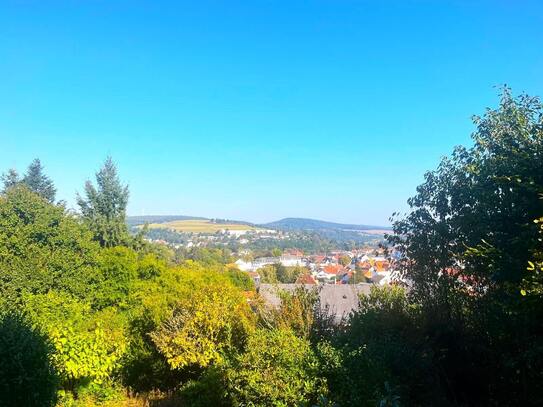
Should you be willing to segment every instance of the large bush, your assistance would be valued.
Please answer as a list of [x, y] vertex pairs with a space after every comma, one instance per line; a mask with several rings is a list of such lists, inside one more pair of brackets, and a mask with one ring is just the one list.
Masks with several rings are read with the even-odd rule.
[[165, 356], [172, 368], [178, 369], [193, 365], [204, 367], [214, 363], [221, 363], [225, 355], [242, 348], [251, 325], [250, 311], [244, 298], [238, 289], [232, 286], [210, 285], [203, 287], [184, 298], [180, 298], [173, 310], [171, 317], [164, 321], [158, 329], [150, 334], [153, 341], [161, 353]]
[[325, 391], [326, 387], [323, 379], [319, 377], [319, 368], [318, 361], [312, 349], [308, 340], [298, 337], [289, 330], [268, 330], [260, 329], [250, 336], [247, 345], [246, 351], [236, 356], [227, 371], [228, 392], [232, 398], [233, 406], [304, 406], [316, 401]]
[[80, 301], [70, 295], [51, 291], [51, 293], [26, 296], [24, 308], [31, 321], [50, 337], [53, 345], [53, 351], [51, 359], [59, 373], [61, 380], [61, 387], [76, 394], [85, 386], [96, 384], [100, 385], [110, 379], [112, 374], [120, 368], [120, 362], [126, 348], [123, 318], [113, 309], [106, 309], [99, 311], [93, 311], [89, 304]]
[[7, 406], [47, 407], [55, 405], [58, 379], [52, 362], [53, 352], [53, 347], [48, 338], [32, 327], [28, 321], [16, 314], [9, 313], [0, 316], [0, 405]]

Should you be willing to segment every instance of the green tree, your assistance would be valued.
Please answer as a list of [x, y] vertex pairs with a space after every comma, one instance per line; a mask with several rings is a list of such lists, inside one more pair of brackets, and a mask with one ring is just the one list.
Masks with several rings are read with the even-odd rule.
[[108, 157], [103, 166], [96, 174], [96, 187], [88, 180], [85, 185], [85, 197], [77, 196], [77, 201], [84, 219], [94, 233], [94, 238], [104, 247], [111, 247], [128, 243], [129, 237], [128, 230], [125, 222], [126, 218], [126, 210], [129, 194], [128, 186], [123, 186], [118, 176], [117, 169], [111, 158], [112, 157]]
[[418, 336], [428, 348], [433, 362], [440, 370], [438, 382], [431, 387], [441, 388], [443, 397], [473, 404], [506, 404], [513, 399], [519, 404], [531, 405], [543, 402], [543, 345], [540, 328], [543, 312], [541, 300], [520, 296], [527, 278], [531, 277], [530, 263], [541, 247], [538, 224], [533, 222], [543, 213], [543, 200], [538, 198], [543, 190], [543, 106], [539, 99], [525, 95], [515, 97], [505, 87], [498, 109], [488, 109], [483, 117], [474, 117], [473, 148], [457, 147], [451, 157], [444, 158], [437, 169], [426, 174], [424, 183], [417, 188], [417, 194], [409, 200], [410, 210], [404, 217], [396, 219], [393, 225], [394, 234], [388, 238], [400, 255], [396, 265], [403, 277], [411, 281], [410, 298], [414, 304], [421, 307]]
[[[26, 185], [29, 189], [38, 194], [51, 203], [55, 201], [56, 189], [51, 179], [44, 174], [42, 165], [39, 159], [34, 159], [28, 168], [21, 182]], [[11, 174], [12, 181], [16, 179]]]
[[278, 283], [277, 272], [275, 265], [266, 265], [258, 269], [258, 275], [259, 273], [261, 279], [261, 283], [268, 283], [273, 284]]
[[66, 211], [64, 207], [51, 204], [21, 184], [8, 190], [6, 194], [0, 197], [0, 291], [2, 298], [12, 304], [19, 303], [23, 293], [44, 293], [52, 289], [66, 290], [76, 296], [83, 297], [87, 295], [92, 287], [93, 270], [97, 262], [97, 251], [99, 247], [91, 238], [89, 231], [75, 218]]
[[437, 170], [426, 173], [424, 183], [417, 188], [417, 195], [409, 200], [411, 210], [408, 215], [394, 222], [394, 235], [389, 238], [403, 256], [398, 264], [403, 274], [417, 283], [412, 294], [420, 294], [419, 299], [433, 301], [433, 293], [458, 285], [459, 276], [468, 278], [473, 289], [491, 294], [497, 293], [518, 295], [517, 284], [526, 276], [526, 264], [538, 246], [538, 230], [533, 221], [543, 213], [543, 202], [538, 195], [543, 189], [543, 107], [539, 99], [523, 95], [515, 99], [505, 87], [498, 110], [488, 110], [484, 116], [473, 118], [477, 129], [473, 135], [474, 147], [457, 147], [451, 157], [443, 159]]
[[9, 169], [7, 173], [6, 173], [1, 176], [1, 180], [3, 184], [3, 188], [2, 193], [6, 193], [8, 189], [9, 189], [15, 186], [21, 181], [19, 175], [15, 169]]
[[287, 267], [280, 264], [273, 265], [276, 269], [276, 274], [278, 282], [287, 284], [290, 283], [295, 283], [298, 277], [302, 274], [308, 271], [305, 267], [297, 266]]
[[346, 266], [350, 264], [351, 263], [351, 259], [350, 257], [346, 255], [341, 255], [339, 259], [339, 263], [343, 266]]

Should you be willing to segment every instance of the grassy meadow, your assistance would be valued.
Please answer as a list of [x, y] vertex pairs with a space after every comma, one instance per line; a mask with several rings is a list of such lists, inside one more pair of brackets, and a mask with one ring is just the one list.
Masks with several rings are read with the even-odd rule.
[[208, 220], [177, 220], [175, 221], [160, 223], [154, 223], [147, 225], [151, 229], [169, 229], [177, 231], [175, 232], [194, 233], [214, 233], [218, 231], [227, 229], [230, 230], [255, 230], [256, 228], [248, 225], [231, 223], [215, 223]]

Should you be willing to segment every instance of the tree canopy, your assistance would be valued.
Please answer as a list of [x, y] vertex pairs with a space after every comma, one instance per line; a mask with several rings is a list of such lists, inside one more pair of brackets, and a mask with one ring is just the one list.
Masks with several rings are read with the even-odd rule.
[[101, 168], [96, 174], [96, 186], [88, 180], [85, 185], [85, 197], [78, 195], [77, 202], [81, 211], [83, 218], [88, 224], [94, 234], [94, 238], [104, 247], [111, 247], [122, 244], [127, 242], [128, 236], [128, 232], [126, 224], [126, 209], [128, 202], [129, 193], [128, 186], [123, 186], [119, 178], [116, 167], [111, 157], [108, 157]]

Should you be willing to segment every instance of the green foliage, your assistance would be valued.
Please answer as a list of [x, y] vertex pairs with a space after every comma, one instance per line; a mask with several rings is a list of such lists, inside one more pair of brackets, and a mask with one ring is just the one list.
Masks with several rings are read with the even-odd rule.
[[232, 406], [232, 401], [229, 396], [224, 372], [221, 368], [211, 367], [206, 370], [198, 380], [190, 380], [182, 386], [179, 393], [183, 405], [194, 407], [206, 407], [210, 406], [223, 407], [228, 407]]
[[246, 301], [235, 287], [208, 285], [178, 301], [170, 318], [163, 322], [157, 331], [151, 333], [151, 337], [159, 350], [166, 358], [174, 370], [194, 365], [202, 367], [222, 362], [225, 355], [233, 352], [243, 346], [248, 332], [251, 328], [251, 319]]
[[325, 383], [318, 375], [319, 368], [317, 359], [311, 348], [309, 341], [298, 337], [289, 330], [259, 330], [254, 332], [249, 338], [246, 352], [238, 355], [229, 367], [226, 374], [229, 394], [232, 398], [232, 406], [291, 406], [295, 405], [308, 406], [327, 390]]
[[182, 247], [176, 250], [176, 260], [179, 264], [186, 260], [192, 260], [211, 267], [215, 268], [221, 265], [225, 265], [234, 262], [231, 251], [225, 248], [204, 248], [194, 247], [188, 248]]
[[56, 395], [58, 378], [52, 362], [52, 347], [48, 338], [40, 333], [18, 314], [8, 313], [0, 316], [0, 406], [16, 406], [41, 407], [54, 406], [56, 402]]
[[14, 169], [9, 169], [7, 173], [2, 174], [1, 178], [0, 179], [3, 184], [3, 188], [1, 192], [5, 194], [9, 189], [15, 186], [20, 182], [20, 178], [18, 172]]
[[298, 337], [309, 338], [313, 331], [316, 314], [316, 310], [319, 306], [318, 296], [318, 292], [314, 290], [308, 290], [301, 286], [295, 289], [293, 293], [279, 290], [278, 294], [281, 300], [281, 306], [277, 309], [271, 309], [265, 308], [261, 314], [261, 318], [264, 322], [263, 326], [270, 326], [284, 330], [290, 330], [295, 333]]
[[298, 266], [291, 267], [287, 267], [278, 263], [276, 264], [272, 264], [266, 265], [258, 269], [258, 272], [261, 278], [261, 283], [268, 283], [272, 284], [279, 283], [294, 283], [298, 277], [302, 274], [307, 272], [306, 268]]
[[[434, 389], [433, 397], [441, 403], [464, 403], [474, 405], [508, 405], [512, 399], [516, 404], [533, 405], [543, 402], [543, 347], [540, 322], [543, 317], [543, 308], [537, 295], [538, 261], [541, 245], [538, 224], [532, 221], [543, 214], [543, 201], [539, 198], [543, 190], [543, 106], [539, 100], [525, 95], [515, 98], [505, 87], [498, 109], [488, 109], [483, 117], [475, 117], [474, 145], [470, 148], [457, 147], [451, 157], [443, 159], [437, 169], [426, 174], [424, 183], [417, 188], [417, 194], [409, 200], [410, 213], [394, 222], [394, 234], [388, 238], [400, 255], [396, 265], [402, 276], [411, 281], [410, 300], [420, 308], [412, 328], [402, 321], [393, 332], [406, 353], [425, 357], [429, 366], [395, 373], [408, 386], [411, 377], [424, 384], [426, 378], [434, 378], [426, 387]], [[410, 387], [411, 396], [417, 393], [416, 387]]]
[[278, 282], [287, 284], [291, 283], [295, 283], [297, 279], [300, 275], [309, 272], [306, 268], [300, 266], [286, 267], [280, 264], [276, 265], [276, 273]]
[[[528, 263], [527, 269], [528, 273], [521, 285], [520, 294], [525, 297], [525, 301], [529, 301], [532, 303], [541, 301], [543, 297], [543, 243], [540, 248], [536, 250], [532, 259]], [[534, 222], [540, 226], [540, 242], [543, 242], [543, 217], [534, 220]], [[543, 200], [543, 195], [541, 197]]]
[[43, 197], [46, 200], [51, 203], [55, 202], [56, 189], [51, 179], [43, 173], [43, 168], [39, 159], [34, 159], [28, 168], [22, 180], [22, 184], [23, 184], [32, 191]]
[[140, 277], [147, 277], [158, 272], [155, 268], [160, 269], [161, 265], [159, 262], [154, 263], [152, 256], [147, 257], [142, 262], [137, 253], [130, 249], [125, 247], [116, 247], [114, 248], [105, 248], [100, 253], [99, 264], [93, 277], [93, 281], [96, 288], [93, 297], [93, 303], [95, 307], [100, 308], [111, 306], [118, 306], [125, 309], [128, 306], [127, 301], [132, 288]]
[[[239, 327], [249, 317], [247, 304], [239, 291], [233, 287], [227, 274], [220, 271], [212, 271], [193, 261], [185, 261], [182, 266], [163, 268], [159, 274], [145, 280], [139, 281], [130, 297], [130, 341], [123, 374], [125, 382], [137, 390], [150, 390], [154, 387], [164, 390], [168, 390], [177, 386], [183, 381], [194, 377], [189, 371], [195, 367], [173, 369], [167, 358], [157, 347], [152, 337], [159, 332], [166, 333], [163, 329], [170, 319], [188, 309], [201, 307], [204, 303], [199, 302], [200, 291], [208, 289], [218, 294], [225, 293], [226, 299], [219, 301], [222, 310], [226, 306], [227, 316], [219, 316], [218, 320], [229, 324], [228, 328], [223, 326], [219, 331], [224, 332], [234, 326]], [[195, 327], [191, 321], [183, 329], [172, 331], [172, 336], [166, 335], [161, 336], [169, 348], [169, 338], [179, 337], [185, 339], [190, 327], [197, 334], [203, 335], [210, 326]], [[209, 343], [205, 337], [199, 336], [195, 341], [205, 342], [214, 350], [225, 348], [225, 342], [216, 337]], [[189, 359], [192, 351], [185, 352], [176, 347], [177, 356]], [[237, 314], [228, 304], [238, 305], [242, 315]], [[236, 319], [232, 324], [226, 317]], [[210, 321], [211, 325], [218, 321]]]
[[[474, 146], [470, 148], [457, 147], [451, 157], [443, 159], [437, 169], [426, 174], [424, 183], [417, 188], [417, 195], [409, 200], [412, 212], [394, 223], [394, 235], [389, 239], [403, 255], [400, 265], [402, 274], [416, 282], [413, 293], [423, 300], [434, 301], [434, 293], [441, 289], [450, 292], [449, 286], [458, 286], [458, 273], [468, 279], [473, 289], [492, 295], [517, 295], [516, 285], [526, 274], [526, 263], [538, 246], [537, 226], [531, 221], [543, 214], [543, 202], [538, 196], [543, 190], [543, 107], [538, 99], [525, 96], [514, 98], [506, 87], [503, 92], [499, 108], [487, 111], [483, 117], [475, 117], [476, 130], [473, 136]], [[448, 269], [457, 269], [457, 274], [442, 273]]]
[[8, 190], [18, 185], [24, 186], [33, 192], [39, 195], [51, 204], [55, 201], [56, 189], [51, 179], [43, 173], [43, 168], [39, 159], [35, 159], [29, 166], [22, 180], [15, 169], [9, 169], [7, 173], [4, 174], [0, 177], [3, 184], [3, 188], [2, 193], [7, 194]]
[[339, 262], [340, 264], [344, 266], [346, 266], [350, 264], [351, 262], [351, 258], [349, 256], [345, 255], [341, 256], [340, 255]]
[[103, 166], [96, 174], [96, 187], [89, 180], [85, 185], [85, 198], [78, 195], [77, 201], [84, 219], [93, 232], [95, 240], [99, 242], [102, 247], [110, 247], [125, 244], [129, 241], [129, 236], [126, 224], [126, 208], [128, 201], [129, 192], [127, 186], [122, 186], [117, 173], [117, 168], [109, 156]]
[[90, 239], [90, 234], [77, 219], [67, 213], [64, 207], [51, 204], [21, 185], [7, 191], [5, 195], [0, 197], [0, 292], [7, 301], [18, 303], [22, 293], [44, 293], [52, 289], [66, 290], [77, 296], [84, 296], [89, 287], [90, 281], [96, 261], [97, 247]]
[[121, 316], [112, 309], [107, 309], [97, 312], [93, 312], [89, 304], [80, 301], [70, 295], [51, 291], [46, 294], [32, 295], [25, 298], [25, 311], [34, 324], [49, 336], [54, 346], [54, 351], [52, 359], [62, 379], [62, 384], [64, 389], [77, 392], [79, 387], [89, 383], [100, 384], [109, 378], [111, 374], [120, 368], [120, 360], [126, 348], [126, 341], [124, 337], [124, 325]]
[[261, 279], [261, 283], [267, 283], [274, 284], [278, 283], [277, 274], [277, 270], [275, 266], [276, 265], [266, 265], [258, 269], [258, 273], [259, 273]]
[[226, 272], [229, 278], [233, 285], [239, 288], [244, 291], [251, 291], [255, 289], [255, 285], [253, 280], [249, 274], [245, 272], [235, 269], [231, 269]]

